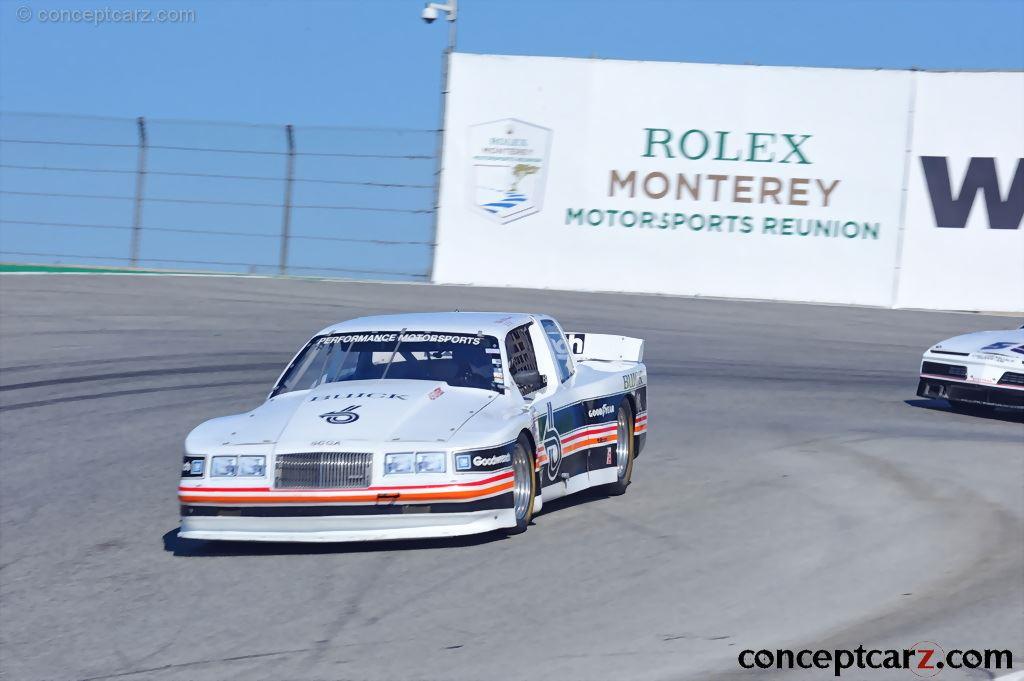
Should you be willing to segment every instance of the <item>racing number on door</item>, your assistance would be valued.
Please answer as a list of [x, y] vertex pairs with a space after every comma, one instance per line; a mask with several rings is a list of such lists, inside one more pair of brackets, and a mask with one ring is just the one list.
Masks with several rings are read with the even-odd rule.
[[553, 405], [550, 400], [547, 404], [547, 409], [545, 430], [543, 434], [543, 445], [548, 458], [547, 467], [547, 472], [549, 480], [555, 480], [559, 473], [562, 461], [562, 448], [559, 433], [555, 427]]

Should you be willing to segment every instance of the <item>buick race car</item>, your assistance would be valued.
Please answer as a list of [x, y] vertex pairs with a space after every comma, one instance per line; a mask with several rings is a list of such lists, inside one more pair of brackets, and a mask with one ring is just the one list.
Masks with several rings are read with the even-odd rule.
[[947, 399], [954, 410], [966, 413], [979, 413], [993, 410], [998, 407], [1024, 411], [1024, 326], [1015, 330], [978, 332], [959, 336], [942, 341], [925, 352], [923, 356], [917, 393], [921, 397]]
[[564, 334], [556, 320], [545, 315], [457, 312], [366, 317], [327, 327], [312, 337], [289, 363], [263, 404], [247, 413], [213, 419], [198, 426], [187, 436], [178, 494], [181, 507], [180, 537], [209, 540], [299, 541], [355, 541], [453, 536], [499, 530], [512, 534], [524, 531], [545, 502], [598, 485], [621, 495], [629, 485], [635, 456], [644, 448], [647, 424], [647, 381], [642, 339], [600, 334]]

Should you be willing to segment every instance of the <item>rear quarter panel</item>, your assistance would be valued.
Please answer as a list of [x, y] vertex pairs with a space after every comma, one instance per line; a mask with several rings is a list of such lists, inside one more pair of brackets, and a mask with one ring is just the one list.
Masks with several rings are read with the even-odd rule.
[[638, 454], [646, 446], [647, 417], [648, 407], [646, 366], [642, 362], [585, 360], [577, 363], [577, 388], [584, 397], [582, 404], [584, 416], [589, 426], [615, 422], [618, 405], [624, 400], [628, 400], [633, 411], [635, 447]]

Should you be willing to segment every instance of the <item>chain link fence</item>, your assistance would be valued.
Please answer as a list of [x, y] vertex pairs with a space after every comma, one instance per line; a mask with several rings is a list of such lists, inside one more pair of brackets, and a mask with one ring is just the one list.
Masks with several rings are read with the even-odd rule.
[[372, 279], [429, 280], [433, 255], [438, 130], [295, 126], [150, 119], [136, 119], [2, 112], [0, 116], [0, 262], [13, 263], [114, 266], [263, 274], [283, 274]]

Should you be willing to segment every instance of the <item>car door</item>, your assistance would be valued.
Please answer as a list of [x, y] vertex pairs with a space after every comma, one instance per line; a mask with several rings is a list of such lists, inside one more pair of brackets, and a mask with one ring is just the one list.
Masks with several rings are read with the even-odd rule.
[[576, 375], [574, 362], [563, 332], [557, 322], [549, 317], [538, 317], [535, 330], [543, 337], [537, 341], [545, 350], [542, 354], [541, 365], [548, 379], [548, 386], [540, 398], [546, 401], [544, 422], [545, 428], [544, 437], [545, 449], [551, 449], [557, 438], [559, 459], [544, 471], [545, 476], [552, 481], [561, 480], [565, 483], [565, 494], [573, 493], [589, 486], [589, 468], [587, 446], [586, 416], [580, 402], [582, 397], [576, 387]]
[[540, 467], [539, 478], [540, 491], [544, 499], [558, 498], [568, 492], [567, 482], [574, 470], [571, 465], [564, 471], [562, 432], [571, 430], [571, 418], [562, 385], [562, 379], [552, 359], [547, 339], [538, 322], [533, 321], [510, 330], [504, 339], [509, 374], [522, 395], [531, 416], [537, 441], [536, 460]]

